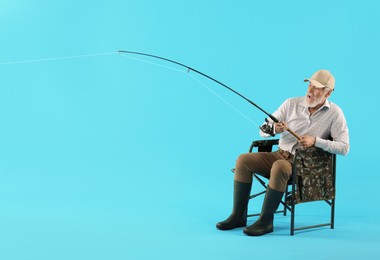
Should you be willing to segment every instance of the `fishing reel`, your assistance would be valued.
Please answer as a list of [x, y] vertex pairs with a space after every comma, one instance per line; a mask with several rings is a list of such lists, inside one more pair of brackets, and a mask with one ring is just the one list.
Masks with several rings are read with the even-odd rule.
[[273, 137], [275, 136], [273, 127], [274, 128], [273, 124], [270, 123], [266, 117], [265, 119], [265, 123], [261, 126], [259, 127], [260, 129], [263, 133], [271, 135]]

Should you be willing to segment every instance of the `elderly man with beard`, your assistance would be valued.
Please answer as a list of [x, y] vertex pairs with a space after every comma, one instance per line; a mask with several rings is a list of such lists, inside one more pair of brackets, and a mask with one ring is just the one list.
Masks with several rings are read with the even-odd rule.
[[[217, 223], [216, 227], [221, 230], [228, 230], [244, 226], [243, 232], [250, 236], [258, 236], [273, 232], [273, 225], [274, 213], [277, 209], [283, 196], [287, 183], [291, 176], [293, 156], [297, 148], [315, 146], [332, 153], [346, 155], [349, 150], [349, 138], [346, 120], [342, 111], [338, 106], [327, 99], [335, 88], [335, 80], [332, 74], [326, 70], [319, 70], [312, 75], [312, 77], [304, 80], [309, 83], [306, 96], [287, 99], [273, 114], [281, 122], [273, 124], [270, 120], [273, 131], [272, 135], [281, 134], [279, 142], [279, 150], [274, 152], [262, 152], [241, 154], [236, 161], [234, 180], [234, 190], [233, 207], [231, 215], [224, 221]], [[269, 179], [269, 184], [263, 204], [261, 214], [257, 221], [250, 226], [246, 227], [247, 221], [246, 212], [252, 184], [252, 173], [256, 173]], [[297, 139], [287, 131], [288, 127], [301, 136], [301, 141]], [[271, 136], [260, 131], [261, 136], [266, 137]]]

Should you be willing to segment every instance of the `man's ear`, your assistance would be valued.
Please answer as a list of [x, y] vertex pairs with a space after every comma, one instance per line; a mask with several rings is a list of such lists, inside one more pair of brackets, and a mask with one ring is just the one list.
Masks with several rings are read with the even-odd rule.
[[330, 95], [331, 95], [332, 91], [333, 90], [329, 90], [325, 95], [326, 100]]

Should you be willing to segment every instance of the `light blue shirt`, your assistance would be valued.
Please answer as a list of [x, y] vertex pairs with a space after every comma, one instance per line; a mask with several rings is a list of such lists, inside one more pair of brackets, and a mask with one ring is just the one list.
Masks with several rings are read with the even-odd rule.
[[[332, 153], [346, 155], [349, 150], [349, 137], [347, 124], [342, 110], [335, 104], [327, 100], [323, 106], [311, 115], [306, 104], [305, 97], [288, 98], [273, 114], [280, 122], [285, 122], [289, 128], [301, 136], [307, 135], [316, 137], [315, 146]], [[297, 139], [287, 131], [286, 131], [281, 134], [279, 142], [279, 148], [283, 150], [288, 151], [294, 154], [296, 149], [300, 147]], [[260, 131], [261, 136], [268, 137], [268, 135]], [[269, 119], [272, 124], [274, 122]]]

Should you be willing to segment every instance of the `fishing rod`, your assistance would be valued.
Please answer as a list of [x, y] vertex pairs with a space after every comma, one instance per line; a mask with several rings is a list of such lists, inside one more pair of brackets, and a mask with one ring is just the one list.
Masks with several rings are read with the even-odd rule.
[[[123, 50], [119, 50], [116, 52], [121, 53], [131, 54], [145, 56], [162, 60], [173, 63], [180, 66], [185, 68], [189, 71], [193, 71], [215, 82], [234, 93], [242, 98], [257, 108], [264, 113], [272, 120], [276, 123], [280, 122], [276, 117], [266, 111], [255, 103], [238, 92], [225, 84], [214, 78], [198, 70], [179, 62], [170, 59], [155, 55], [139, 52]], [[287, 131], [299, 140], [301, 140], [300, 136], [295, 133], [295, 132], [288, 128], [286, 128]]]

